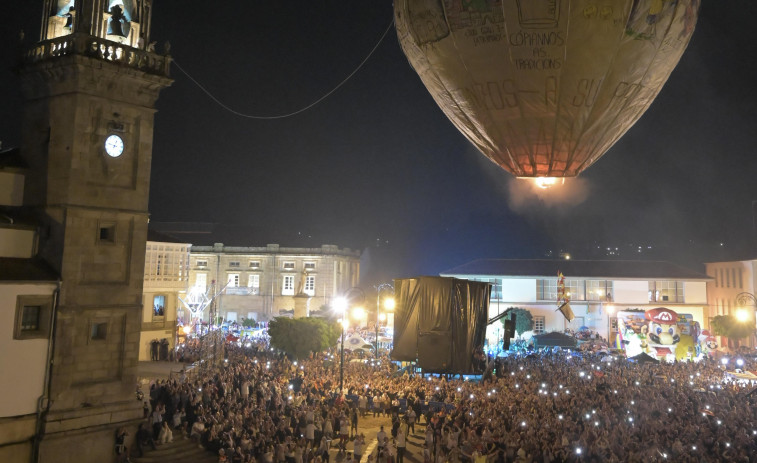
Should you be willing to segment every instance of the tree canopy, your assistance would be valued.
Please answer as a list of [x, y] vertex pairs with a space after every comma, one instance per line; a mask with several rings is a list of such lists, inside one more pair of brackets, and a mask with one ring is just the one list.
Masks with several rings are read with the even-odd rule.
[[276, 317], [269, 323], [268, 332], [271, 339], [271, 346], [286, 352], [288, 356], [298, 359], [306, 358], [312, 352], [320, 352], [336, 344], [341, 331], [338, 324], [318, 318], [304, 318], [292, 319], [285, 317]]
[[501, 319], [501, 323], [505, 324], [505, 320], [512, 320], [512, 317], [515, 316], [515, 330], [519, 337], [525, 332], [533, 329], [533, 317], [529, 310], [515, 307], [509, 307], [510, 312], [506, 316]]
[[736, 340], [749, 336], [753, 332], [753, 328], [747, 323], [740, 322], [732, 315], [719, 315], [712, 318], [711, 323], [712, 330], [715, 335], [728, 337], [729, 339]]

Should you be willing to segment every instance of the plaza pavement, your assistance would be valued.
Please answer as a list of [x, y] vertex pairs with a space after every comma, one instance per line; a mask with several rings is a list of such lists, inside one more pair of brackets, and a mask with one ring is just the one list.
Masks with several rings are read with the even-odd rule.
[[[384, 430], [390, 438], [391, 422], [390, 416], [379, 416], [374, 418], [372, 413], [368, 413], [365, 417], [360, 417], [358, 421], [358, 433], [365, 434], [366, 447], [360, 463], [367, 463], [369, 455], [374, 455], [374, 463], [376, 452], [377, 443], [376, 436], [382, 424], [384, 426]], [[423, 449], [426, 428], [425, 423], [421, 424], [416, 422], [414, 435], [413, 432], [407, 436], [406, 443], [405, 460], [414, 463], [423, 463]], [[332, 441], [332, 448], [330, 452], [330, 461], [342, 462], [346, 456], [345, 454], [340, 454], [335, 446], [338, 440]], [[352, 439], [347, 446], [347, 451], [352, 453]]]

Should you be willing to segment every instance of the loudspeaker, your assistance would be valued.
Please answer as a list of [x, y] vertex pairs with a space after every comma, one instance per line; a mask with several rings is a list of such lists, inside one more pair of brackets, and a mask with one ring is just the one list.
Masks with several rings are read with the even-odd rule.
[[503, 346], [503, 350], [509, 350], [510, 340], [515, 337], [515, 315], [511, 313], [511, 319], [504, 320]]

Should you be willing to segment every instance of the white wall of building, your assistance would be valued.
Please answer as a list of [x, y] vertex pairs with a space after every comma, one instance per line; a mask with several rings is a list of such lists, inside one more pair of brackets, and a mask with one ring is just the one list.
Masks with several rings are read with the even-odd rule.
[[[556, 302], [536, 301], [536, 278], [523, 278], [515, 276], [501, 277], [502, 291], [502, 300], [491, 300], [489, 308], [489, 319], [511, 307], [517, 307], [529, 310], [533, 317], [544, 317], [544, 332], [562, 331], [568, 328], [576, 330], [585, 325], [606, 339], [610, 333], [611, 321], [618, 311], [633, 309], [645, 310], [662, 306], [683, 314], [689, 314], [704, 327], [708, 327], [707, 286], [706, 281], [684, 281], [684, 303], [673, 304], [649, 301], [649, 280], [612, 280], [613, 289], [612, 301], [597, 301], [573, 300], [570, 304], [575, 317], [570, 323], [558, 310]], [[489, 343], [495, 343], [501, 333], [502, 326], [500, 321], [488, 326], [486, 335]], [[479, 279], [485, 277], [477, 276], [453, 275], [457, 278]]]
[[628, 280], [613, 280], [613, 300], [618, 303], [633, 304], [649, 304], [649, 284], [647, 280], [640, 281]]
[[502, 279], [502, 294], [504, 299], [514, 303], [521, 302], [530, 302], [534, 301], [536, 294], [536, 279], [530, 278], [515, 278], [511, 279]]
[[702, 282], [684, 281], [684, 297], [687, 304], [707, 304], [707, 282]]
[[0, 417], [10, 417], [31, 414], [37, 412], [37, 399], [42, 396], [49, 339], [37, 339], [15, 340], [14, 333], [17, 299], [17, 295], [32, 296], [51, 296], [56, 288], [55, 284], [45, 283], [43, 284], [16, 284], [2, 285], [0, 292], [0, 324], [0, 371], [5, 372], [0, 377]]

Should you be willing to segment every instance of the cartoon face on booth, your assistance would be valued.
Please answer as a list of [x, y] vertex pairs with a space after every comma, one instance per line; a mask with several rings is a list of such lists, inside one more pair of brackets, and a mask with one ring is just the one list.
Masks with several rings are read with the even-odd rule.
[[648, 335], [649, 339], [653, 344], [664, 345], [673, 345], [680, 341], [680, 330], [678, 324], [678, 316], [676, 312], [666, 308], [655, 308], [645, 312], [645, 317], [648, 321]]

